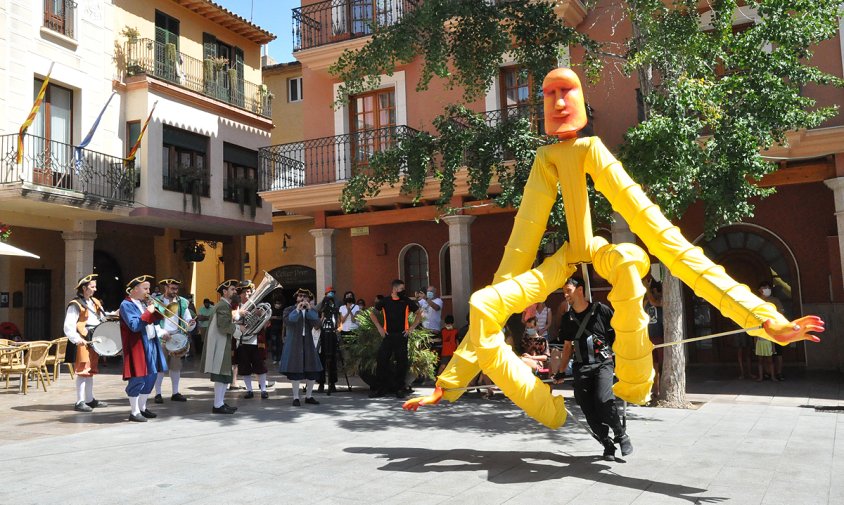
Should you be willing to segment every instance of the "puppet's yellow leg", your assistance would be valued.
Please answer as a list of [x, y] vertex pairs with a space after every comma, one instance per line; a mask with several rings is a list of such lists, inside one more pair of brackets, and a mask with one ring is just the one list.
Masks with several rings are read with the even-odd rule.
[[611, 322], [616, 334], [613, 350], [616, 356], [615, 373], [619, 380], [612, 388], [616, 396], [631, 403], [642, 404], [648, 401], [654, 376], [652, 361], [652, 352], [653, 346], [649, 339], [647, 328], [649, 319], [643, 309], [643, 297], [646, 291], [640, 279], [648, 272], [650, 262], [647, 255], [640, 247], [630, 243], [614, 244], [607, 244], [604, 239], [597, 237], [593, 240], [593, 250], [597, 249], [593, 264], [597, 273], [609, 281], [612, 286], [608, 299], [614, 308], [614, 315]]
[[549, 386], [541, 382], [504, 341], [502, 330], [503, 324], [511, 314], [522, 311], [532, 303], [546, 298], [550, 293], [559, 288], [575, 269], [565, 261], [568, 244], [564, 244], [555, 254], [547, 259], [538, 267], [522, 274], [475, 292], [470, 299], [470, 324], [467, 339], [471, 340], [480, 369], [516, 404], [530, 416], [549, 428], [556, 429], [565, 422], [566, 412], [562, 397], [552, 395]]

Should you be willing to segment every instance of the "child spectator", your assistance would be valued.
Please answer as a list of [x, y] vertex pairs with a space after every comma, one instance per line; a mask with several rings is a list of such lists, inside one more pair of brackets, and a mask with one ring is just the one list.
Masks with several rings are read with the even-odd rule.
[[772, 382], [775, 379], [773, 361], [773, 344], [768, 340], [756, 337], [755, 353], [757, 357], [758, 367], [758, 373], [757, 382], [761, 382], [764, 378], [763, 371], [763, 365]]
[[547, 340], [542, 336], [538, 335], [537, 322], [537, 317], [530, 317], [525, 322], [525, 326], [524, 333], [521, 344], [521, 355], [522, 361], [529, 365], [537, 374], [542, 371], [548, 372], [545, 368], [549, 355]]
[[438, 376], [448, 363], [457, 346], [457, 338], [458, 330], [454, 326], [454, 316], [450, 314], [445, 317], [445, 325], [441, 332], [442, 344], [440, 356], [440, 361], [437, 373]]

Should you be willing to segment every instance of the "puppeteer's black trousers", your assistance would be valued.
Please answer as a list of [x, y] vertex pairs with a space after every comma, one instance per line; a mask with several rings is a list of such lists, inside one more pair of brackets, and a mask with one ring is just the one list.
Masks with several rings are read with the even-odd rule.
[[615, 402], [615, 397], [612, 390], [614, 370], [614, 364], [612, 359], [608, 359], [596, 367], [586, 371], [590, 366], [581, 367], [575, 364], [573, 373], [574, 379], [574, 393], [576, 401], [580, 407], [592, 431], [603, 441], [608, 438], [610, 428], [616, 437], [622, 436], [625, 431], [622, 425]]

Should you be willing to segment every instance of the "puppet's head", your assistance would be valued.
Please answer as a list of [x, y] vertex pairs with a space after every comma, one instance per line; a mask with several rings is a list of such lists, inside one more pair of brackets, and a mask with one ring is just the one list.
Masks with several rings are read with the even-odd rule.
[[548, 73], [543, 81], [542, 87], [544, 98], [544, 113], [546, 134], [563, 139], [576, 138], [577, 132], [587, 125], [587, 117], [582, 87], [579, 77], [570, 68], [557, 68]]

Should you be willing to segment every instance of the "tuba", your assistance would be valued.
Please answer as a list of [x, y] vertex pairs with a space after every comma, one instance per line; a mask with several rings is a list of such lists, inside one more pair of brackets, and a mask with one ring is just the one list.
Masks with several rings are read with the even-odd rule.
[[264, 278], [257, 287], [250, 298], [240, 307], [244, 312], [243, 318], [244, 322], [243, 335], [250, 335], [256, 333], [265, 326], [272, 316], [272, 308], [269, 303], [258, 303], [268, 294], [282, 285], [279, 282], [265, 271]]

